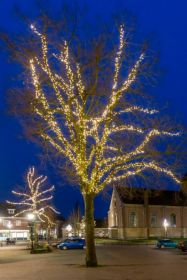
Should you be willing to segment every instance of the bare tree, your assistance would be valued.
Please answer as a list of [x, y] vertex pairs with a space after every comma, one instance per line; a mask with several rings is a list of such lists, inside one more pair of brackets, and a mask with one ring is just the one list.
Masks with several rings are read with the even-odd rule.
[[20, 197], [20, 201], [15, 202], [9, 201], [7, 201], [7, 203], [18, 206], [20, 210], [19, 210], [15, 216], [17, 216], [21, 215], [25, 213], [30, 214], [32, 213], [35, 217], [35, 219], [39, 219], [42, 223], [46, 223], [51, 225], [54, 224], [52, 219], [51, 218], [50, 212], [58, 213], [55, 209], [51, 204], [51, 201], [53, 197], [51, 194], [54, 189], [54, 186], [47, 188], [44, 187], [44, 181], [45, 183], [47, 179], [46, 175], [45, 178], [43, 175], [36, 177], [35, 170], [34, 166], [33, 168], [29, 168], [29, 170], [27, 174], [27, 185], [25, 191], [20, 191], [20, 192], [13, 190], [12, 193], [19, 197]]
[[[138, 174], [148, 169], [163, 173], [179, 183], [179, 181], [170, 169], [145, 156], [145, 150], [148, 145], [155, 137], [170, 136], [178, 136], [180, 133], [174, 133], [153, 128], [148, 130], [136, 124], [125, 123], [125, 115], [136, 113], [152, 115], [159, 112], [156, 110], [150, 110], [137, 105], [133, 106], [129, 105], [121, 110], [120, 107], [122, 98], [132, 87], [146, 59], [145, 53], [141, 53], [131, 69], [128, 73], [126, 78], [120, 79], [120, 71], [122, 63], [123, 51], [126, 44], [124, 36], [124, 27], [120, 26], [120, 40], [115, 59], [113, 81], [111, 87], [111, 92], [100, 106], [101, 110], [89, 112], [90, 99], [87, 93], [87, 89], [81, 69], [81, 65], [75, 61], [75, 57], [70, 52], [69, 46], [67, 41], [64, 42], [59, 53], [48, 51], [48, 46], [46, 36], [38, 31], [33, 24], [31, 29], [41, 42], [41, 55], [38, 56], [33, 54], [29, 59], [32, 78], [32, 87], [29, 88], [33, 94], [31, 100], [36, 123], [38, 124], [37, 129], [38, 136], [48, 145], [53, 147], [62, 157], [67, 157], [80, 183], [80, 189], [84, 197], [85, 209], [86, 235], [87, 248], [86, 249], [86, 262], [87, 266], [93, 266], [97, 265], [97, 261], [94, 242], [94, 206], [93, 202], [96, 194], [103, 190], [106, 185], [119, 181]], [[139, 143], [122, 152], [114, 145], [115, 135], [124, 134], [134, 134]], [[58, 66], [53, 67], [54, 59], [61, 65], [62, 72], [58, 72]], [[121, 123], [116, 121], [116, 118], [122, 115]]]

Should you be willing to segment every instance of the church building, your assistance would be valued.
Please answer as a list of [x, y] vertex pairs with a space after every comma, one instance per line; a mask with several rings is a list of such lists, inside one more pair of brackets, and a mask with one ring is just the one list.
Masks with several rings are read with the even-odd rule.
[[171, 191], [166, 191], [135, 189], [131, 193], [130, 189], [121, 187], [114, 187], [112, 195], [108, 214], [109, 238], [126, 239], [136, 238], [159, 237], [187, 237], [187, 199], [181, 192]]

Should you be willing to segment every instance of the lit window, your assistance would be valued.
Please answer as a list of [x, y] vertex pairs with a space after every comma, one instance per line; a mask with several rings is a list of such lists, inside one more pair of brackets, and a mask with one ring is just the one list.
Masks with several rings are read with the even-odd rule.
[[21, 220], [16, 220], [16, 226], [21, 226]]
[[176, 227], [176, 216], [173, 212], [170, 216], [170, 226], [172, 227]]
[[3, 220], [3, 225], [7, 227], [11, 222], [8, 220]]
[[156, 214], [151, 214], [150, 221], [151, 227], [155, 227], [157, 224], [157, 218]]
[[137, 225], [137, 217], [135, 212], [131, 212], [129, 215], [129, 226], [132, 227], [136, 227]]
[[15, 213], [15, 209], [8, 209], [8, 214], [14, 214]]
[[114, 227], [117, 227], [118, 226], [118, 222], [117, 215], [115, 212], [114, 217]]

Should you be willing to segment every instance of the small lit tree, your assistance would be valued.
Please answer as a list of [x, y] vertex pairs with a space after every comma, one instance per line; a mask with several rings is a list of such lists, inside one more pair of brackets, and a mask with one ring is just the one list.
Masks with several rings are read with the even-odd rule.
[[35, 167], [29, 168], [27, 175], [27, 184], [25, 190], [26, 191], [19, 192], [14, 190], [11, 192], [20, 198], [19, 202], [7, 201], [7, 203], [18, 206], [18, 211], [15, 215], [15, 216], [19, 216], [25, 213], [26, 214], [33, 214], [34, 218], [40, 220], [40, 222], [45, 223], [49, 227], [55, 223], [51, 217], [52, 217], [49, 213], [53, 212], [54, 213], [58, 213], [55, 209], [51, 204], [51, 201], [53, 197], [51, 193], [54, 191], [54, 186], [48, 187], [50, 188], [45, 188], [44, 182], [45, 183], [47, 179], [47, 177], [42, 175], [37, 177], [36, 175], [35, 168], [33, 168]]
[[[119, 45], [115, 56], [113, 77], [109, 80], [107, 78], [107, 86], [101, 88], [102, 92], [107, 90], [106, 98], [100, 102], [101, 99], [97, 99], [98, 87], [95, 96], [99, 107], [95, 110], [89, 110], [93, 103], [90, 100], [90, 91], [93, 96], [96, 89], [95, 85], [89, 90], [90, 79], [88, 81], [88, 76], [91, 71], [84, 71], [80, 61], [76, 62], [76, 55], [70, 54], [69, 43], [65, 41], [59, 52], [55, 53], [55, 46], [51, 47], [49, 52], [46, 36], [38, 31], [33, 24], [30, 28], [38, 38], [41, 44], [41, 52], [37, 50], [30, 52], [31, 56], [29, 59], [32, 83], [29, 87], [31, 111], [33, 118], [30, 122], [34, 121], [34, 125], [35, 133], [43, 143], [43, 145], [51, 148], [58, 153], [59, 157], [68, 159], [75, 176], [78, 178], [85, 205], [86, 262], [86, 266], [97, 266], [97, 261], [94, 240], [94, 198], [106, 185], [126, 179], [131, 176], [137, 175], [148, 169], [163, 173], [171, 178], [179, 184], [179, 181], [172, 171], [162, 164], [147, 155], [147, 148], [155, 137], [170, 136], [176, 136], [180, 134], [156, 128], [147, 128], [140, 122], [129, 122], [126, 116], [135, 113], [139, 114], [139, 120], [145, 121], [140, 114], [149, 115], [155, 115], [158, 111], [123, 102], [126, 94], [131, 92], [144, 64], [146, 60], [146, 53], [141, 53], [129, 71], [122, 69], [124, 56], [123, 53], [126, 43], [123, 26], [120, 27]], [[135, 141], [128, 141], [124, 143], [125, 149], [115, 146], [116, 138], [122, 137], [123, 139], [124, 135], [131, 135]], [[97, 69], [95, 83], [100, 82]], [[110, 93], [107, 91], [111, 81]], [[97, 61], [98, 52], [95, 57]]]

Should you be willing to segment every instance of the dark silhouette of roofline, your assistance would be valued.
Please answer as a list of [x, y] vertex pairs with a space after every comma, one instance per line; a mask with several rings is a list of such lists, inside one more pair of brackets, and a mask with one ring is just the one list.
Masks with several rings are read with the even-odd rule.
[[[159, 190], [149, 189], [149, 205], [154, 205], [183, 206], [187, 206], [187, 196], [181, 191], [161, 190]], [[117, 186], [115, 188], [122, 202], [126, 204], [144, 204], [144, 190], [146, 189], [141, 188], [137, 188], [129, 189], [131, 188]]]

